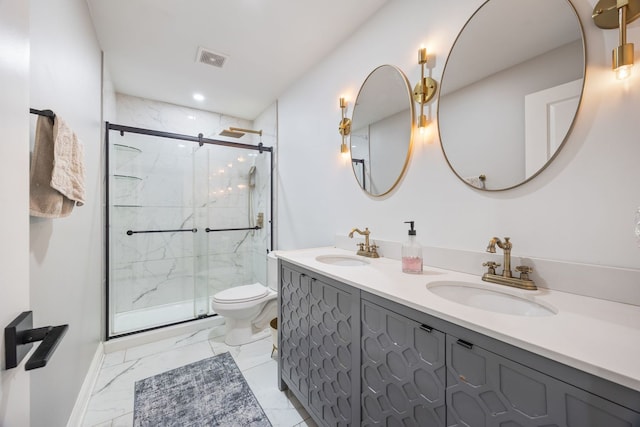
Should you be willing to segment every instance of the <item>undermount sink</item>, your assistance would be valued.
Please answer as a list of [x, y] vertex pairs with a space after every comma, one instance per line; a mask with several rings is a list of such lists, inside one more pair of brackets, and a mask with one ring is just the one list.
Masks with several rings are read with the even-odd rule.
[[427, 285], [427, 289], [436, 295], [456, 303], [484, 310], [506, 314], [525, 316], [549, 316], [557, 314], [555, 310], [547, 306], [527, 298], [507, 293], [484, 288], [480, 285], [466, 282], [456, 281], [436, 281]]
[[331, 265], [340, 266], [362, 266], [367, 265], [370, 263], [363, 259], [354, 256], [340, 255], [322, 255], [315, 258], [319, 262]]

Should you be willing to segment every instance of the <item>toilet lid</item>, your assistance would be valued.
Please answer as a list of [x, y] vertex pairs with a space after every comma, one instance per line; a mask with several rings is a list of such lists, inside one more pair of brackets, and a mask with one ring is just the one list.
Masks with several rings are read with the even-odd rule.
[[214, 301], [222, 303], [233, 303], [250, 301], [262, 298], [269, 293], [268, 288], [259, 283], [255, 283], [255, 284], [239, 286], [234, 287], [221, 291], [214, 296]]

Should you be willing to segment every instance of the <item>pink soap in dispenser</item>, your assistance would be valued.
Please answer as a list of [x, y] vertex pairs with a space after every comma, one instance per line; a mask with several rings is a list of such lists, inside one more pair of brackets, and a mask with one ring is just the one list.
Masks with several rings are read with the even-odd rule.
[[419, 274], [423, 273], [423, 265], [422, 248], [416, 240], [416, 230], [414, 230], [414, 221], [405, 221], [410, 224], [410, 229], [408, 232], [408, 240], [403, 244], [401, 252], [402, 254], [402, 270], [404, 273]]

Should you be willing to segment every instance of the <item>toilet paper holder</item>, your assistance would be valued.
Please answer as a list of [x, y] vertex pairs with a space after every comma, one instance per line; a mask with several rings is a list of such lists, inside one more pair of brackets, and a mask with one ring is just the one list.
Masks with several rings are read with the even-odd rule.
[[40, 328], [33, 328], [33, 316], [32, 311], [25, 311], [13, 320], [4, 330], [5, 340], [5, 355], [6, 369], [10, 369], [16, 367], [28, 353], [35, 342], [42, 341], [33, 354], [25, 364], [25, 370], [31, 370], [44, 367], [53, 354], [61, 340], [68, 330], [68, 325], [52, 326], [48, 326]]

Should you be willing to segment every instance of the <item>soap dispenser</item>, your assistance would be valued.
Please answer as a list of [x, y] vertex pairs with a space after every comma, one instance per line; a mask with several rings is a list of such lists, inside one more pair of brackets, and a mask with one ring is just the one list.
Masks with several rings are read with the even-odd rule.
[[402, 258], [402, 271], [406, 273], [419, 274], [423, 273], [423, 265], [422, 248], [416, 240], [416, 231], [414, 228], [414, 221], [406, 221], [405, 223], [410, 224], [410, 229], [408, 232], [408, 240], [403, 244], [401, 252]]

